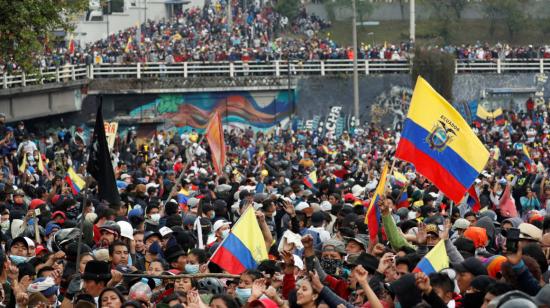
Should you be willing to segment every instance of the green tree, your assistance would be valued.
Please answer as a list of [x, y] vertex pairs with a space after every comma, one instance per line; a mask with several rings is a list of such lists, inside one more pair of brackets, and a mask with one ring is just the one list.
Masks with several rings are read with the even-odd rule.
[[434, 19], [435, 25], [434, 30], [446, 44], [451, 42], [454, 30], [458, 22], [461, 18], [464, 9], [468, 3], [468, 0], [424, 0], [420, 2], [430, 8], [433, 21]]
[[[352, 9], [352, 0], [324, 0], [324, 4], [330, 19], [335, 22], [336, 17], [336, 13], [343, 9], [347, 9], [351, 11]], [[356, 8], [357, 20], [362, 23], [372, 12], [374, 8], [373, 4], [368, 0], [356, 0]]]
[[427, 50], [421, 47], [417, 47], [415, 51], [413, 60], [412, 79], [413, 89], [419, 75], [421, 76], [429, 82], [434, 88], [434, 89], [450, 102], [452, 101], [452, 91], [454, 76], [455, 62], [453, 56], [435, 49]]
[[482, 2], [484, 12], [489, 22], [489, 32], [491, 36], [495, 33], [497, 23], [501, 22], [506, 27], [510, 39], [514, 39], [520, 30], [527, 25], [528, 19], [525, 13], [525, 9], [526, 1], [520, 0], [486, 0]]
[[88, 0], [0, 0], [0, 56], [7, 61], [13, 61], [20, 65], [24, 70], [29, 71], [33, 69], [33, 65], [36, 55], [43, 53], [47, 45], [52, 43], [53, 31], [62, 30], [69, 31], [73, 26], [71, 22], [75, 16], [83, 11], [88, 5]]
[[300, 8], [301, 5], [299, 0], [278, 0], [274, 8], [277, 12], [289, 18], [289, 20], [292, 20], [298, 15]]

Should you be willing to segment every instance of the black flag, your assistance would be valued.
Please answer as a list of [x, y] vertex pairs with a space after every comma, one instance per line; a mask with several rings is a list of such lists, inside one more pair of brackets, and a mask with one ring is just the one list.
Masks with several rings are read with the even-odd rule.
[[90, 147], [87, 170], [97, 182], [99, 193], [99, 199], [102, 200], [108, 201], [111, 207], [115, 208], [119, 207], [120, 199], [116, 184], [113, 167], [111, 160], [105, 132], [102, 110], [102, 98], [100, 97], [99, 105], [97, 110], [96, 119], [93, 135]]

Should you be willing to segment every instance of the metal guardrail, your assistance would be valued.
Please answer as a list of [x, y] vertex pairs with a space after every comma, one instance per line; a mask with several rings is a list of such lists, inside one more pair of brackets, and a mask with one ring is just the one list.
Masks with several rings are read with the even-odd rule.
[[[321, 76], [353, 73], [353, 64], [352, 60], [300, 61], [281, 61], [261, 62], [186, 62], [171, 64], [157, 63], [108, 64], [78, 65], [68, 65], [43, 69], [39, 73], [28, 75], [20, 72], [13, 74], [3, 74], [0, 83], [0, 87], [5, 89], [10, 88], [49, 83], [63, 83], [71, 80], [117, 78], [171, 78], [210, 77], [217, 76], [228, 77], [251, 76], [271, 76], [306, 75]], [[550, 59], [537, 59], [513, 60], [507, 59], [490, 61], [456, 60], [455, 67], [455, 73], [488, 73], [533, 72], [542, 73], [550, 70]], [[358, 70], [362, 75], [397, 73], [410, 73], [411, 66], [409, 61], [369, 60], [358, 60]]]

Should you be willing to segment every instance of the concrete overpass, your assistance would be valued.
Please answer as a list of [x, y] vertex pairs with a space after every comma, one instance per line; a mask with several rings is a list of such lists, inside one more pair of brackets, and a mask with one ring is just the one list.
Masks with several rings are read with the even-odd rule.
[[[23, 74], [3, 75], [0, 81], [0, 112], [6, 113], [9, 122], [74, 112], [87, 114], [90, 110], [82, 109], [87, 96], [96, 97], [100, 95], [123, 96], [175, 94], [246, 92], [257, 93], [309, 92], [315, 84], [320, 101], [333, 94], [344, 103], [349, 95], [347, 86], [339, 86], [337, 93], [325, 93], [331, 86], [322, 82], [345, 84], [353, 72], [352, 62], [347, 60], [331, 60], [327, 61], [296, 61], [200, 63], [192, 62], [179, 63], [170, 65], [159, 63], [111, 64], [65, 66], [41, 71], [35, 74], [27, 75]], [[497, 76], [510, 76], [520, 73], [543, 75], [550, 70], [550, 59], [535, 59], [519, 61], [510, 60], [480, 61], [456, 61], [455, 81], [465, 75], [484, 76], [480, 79], [496, 80], [503, 79]], [[409, 84], [411, 65], [406, 61], [360, 60], [358, 68], [361, 74], [362, 91], [370, 91], [373, 80], [394, 80], [393, 84]], [[459, 99], [470, 99], [487, 88], [477, 90], [480, 86], [470, 84], [467, 90], [468, 96], [463, 95], [464, 89], [457, 93]], [[535, 91], [535, 87], [526, 83], [523, 88]], [[500, 88], [499, 83], [491, 83], [490, 88]], [[370, 97], [371, 95], [362, 93], [360, 97]], [[310, 106], [302, 106], [307, 110]]]

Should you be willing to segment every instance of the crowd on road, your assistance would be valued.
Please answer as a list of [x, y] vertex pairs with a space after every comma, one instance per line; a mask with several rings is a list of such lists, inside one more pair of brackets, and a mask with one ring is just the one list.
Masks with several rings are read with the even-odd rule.
[[[22, 121], [11, 127], [0, 113], [0, 261], [1, 303], [7, 307], [377, 307], [550, 307], [550, 225], [549, 130], [548, 110], [531, 107], [523, 113], [506, 112], [506, 122], [483, 121], [474, 131], [492, 154], [487, 166], [474, 182], [480, 209], [476, 209], [467, 198], [455, 205], [409, 163], [397, 162], [377, 205], [380, 211], [380, 232], [371, 241], [365, 220], [366, 210], [380, 179], [382, 166], [391, 162], [401, 132], [372, 125], [356, 128], [337, 137], [310, 131], [279, 127], [269, 132], [233, 129], [225, 132], [227, 159], [223, 174], [213, 172], [208, 144], [195, 130], [181, 135], [159, 131], [152, 139], [140, 140], [133, 131], [116, 139], [112, 153], [113, 167], [121, 202], [113, 205], [98, 198], [96, 181], [89, 181], [89, 188], [78, 191], [65, 176], [71, 167], [83, 180], [86, 176], [88, 138], [82, 128], [65, 129], [49, 135], [29, 131]], [[240, 216], [252, 207], [269, 257], [256, 264], [247, 264], [241, 275], [220, 277], [225, 271], [209, 258], [231, 233]], [[444, 244], [449, 260], [449, 267], [428, 275], [418, 269], [420, 260], [440, 242]], [[513, 200], [514, 207], [504, 209], [503, 200]], [[83, 227], [82, 246], [77, 242]], [[148, 274], [147, 278], [127, 274]]]

